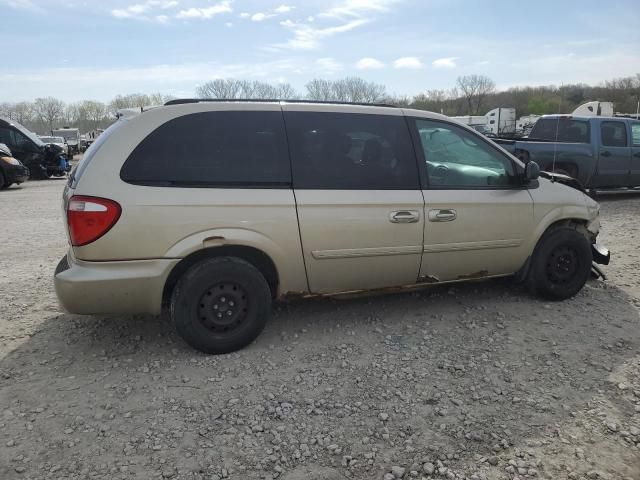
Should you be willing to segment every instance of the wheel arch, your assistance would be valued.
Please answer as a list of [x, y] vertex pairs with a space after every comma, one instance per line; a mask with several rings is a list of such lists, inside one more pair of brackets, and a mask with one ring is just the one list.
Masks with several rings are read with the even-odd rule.
[[[534, 239], [531, 244], [530, 253], [525, 262], [515, 275], [519, 282], [520, 281], [524, 280], [527, 276], [529, 272], [532, 258], [543, 236], [547, 233], [556, 228], [565, 226], [569, 227], [573, 227], [578, 230], [586, 236], [590, 236], [587, 227], [589, 220], [579, 216], [567, 216], [569, 217], [552, 219], [547, 222], [542, 221], [534, 236]], [[551, 211], [548, 216], [554, 213]]]
[[174, 266], [168, 276], [163, 289], [162, 300], [163, 307], [166, 307], [170, 302], [172, 293], [179, 279], [193, 266], [207, 259], [228, 256], [242, 259], [251, 264], [260, 271], [265, 278], [269, 286], [273, 298], [277, 298], [280, 281], [280, 277], [275, 264], [271, 257], [261, 250], [254, 247], [243, 245], [222, 245], [218, 246], [205, 248], [190, 253]]

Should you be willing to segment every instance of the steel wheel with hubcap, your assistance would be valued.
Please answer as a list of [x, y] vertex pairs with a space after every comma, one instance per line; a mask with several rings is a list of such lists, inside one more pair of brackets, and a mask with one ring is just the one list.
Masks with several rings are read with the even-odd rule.
[[264, 277], [258, 269], [243, 259], [232, 257], [218, 257], [205, 260], [191, 267], [179, 280], [173, 292], [171, 302], [171, 315], [178, 332], [189, 345], [205, 353], [226, 353], [237, 350], [252, 342], [264, 328], [271, 311], [271, 291]]
[[575, 295], [583, 287], [590, 275], [592, 259], [591, 244], [585, 232], [581, 231], [579, 226], [558, 226], [550, 229], [543, 235], [535, 249], [531, 262], [528, 281], [532, 291], [546, 298], [558, 300], [565, 299]]
[[231, 331], [240, 326], [247, 316], [249, 303], [247, 294], [241, 286], [231, 282], [227, 282], [214, 285], [203, 294], [200, 299], [198, 312], [201, 321], [205, 327], [215, 332], [226, 332]]

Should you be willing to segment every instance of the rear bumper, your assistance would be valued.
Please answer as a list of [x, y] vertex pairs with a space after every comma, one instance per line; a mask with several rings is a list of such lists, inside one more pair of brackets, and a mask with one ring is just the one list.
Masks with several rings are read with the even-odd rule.
[[173, 267], [178, 263], [179, 259], [163, 259], [105, 262], [91, 262], [76, 260], [71, 252], [59, 261], [54, 276], [54, 286], [60, 303], [67, 312], [79, 314], [127, 314], [140, 313], [157, 314], [161, 312], [163, 290], [168, 276]]

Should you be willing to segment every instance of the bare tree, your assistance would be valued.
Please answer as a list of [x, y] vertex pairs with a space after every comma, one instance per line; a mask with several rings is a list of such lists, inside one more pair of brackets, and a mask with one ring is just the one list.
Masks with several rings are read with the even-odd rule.
[[27, 123], [33, 119], [33, 108], [31, 102], [21, 102], [13, 103], [5, 102], [0, 105], [0, 115], [15, 121], [21, 124]]
[[79, 118], [79, 104], [76, 103], [66, 104], [63, 114], [63, 119], [65, 126], [69, 126], [74, 125], [78, 122]]
[[107, 109], [104, 103], [97, 101], [87, 100], [80, 103], [78, 108], [79, 110], [79, 116], [83, 124], [90, 129], [96, 129], [103, 121], [107, 113]]
[[479, 114], [483, 102], [487, 96], [495, 91], [495, 83], [490, 78], [483, 75], [468, 75], [457, 78], [457, 86], [466, 100], [469, 114]]
[[35, 114], [48, 128], [49, 131], [54, 128], [54, 124], [62, 118], [64, 111], [65, 105], [62, 101], [52, 97], [46, 97], [42, 98], [37, 98], [34, 102], [33, 106]]
[[134, 93], [136, 94], [118, 95], [109, 103], [108, 110], [111, 114], [116, 115], [119, 110], [127, 108], [137, 108], [142, 109], [146, 107], [157, 105], [161, 105], [174, 97], [160, 93], [148, 94]]
[[226, 99], [290, 99], [296, 96], [295, 90], [289, 83], [282, 83], [275, 86], [265, 82], [244, 80], [229, 79], [216, 79], [197, 87], [196, 93], [199, 98]]
[[358, 77], [349, 77], [333, 81], [322, 79], [315, 79], [309, 82], [306, 86], [308, 99], [322, 101], [333, 101], [367, 103], [372, 103], [381, 102], [386, 96], [386, 89], [384, 85], [368, 82]]
[[307, 83], [305, 87], [307, 91], [307, 98], [312, 100], [325, 101], [329, 101], [333, 99], [332, 82], [328, 80], [324, 79], [314, 79]]

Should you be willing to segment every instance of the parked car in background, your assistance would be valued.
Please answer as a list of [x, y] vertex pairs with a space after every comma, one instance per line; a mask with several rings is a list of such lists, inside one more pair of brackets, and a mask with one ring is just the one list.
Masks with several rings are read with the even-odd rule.
[[63, 176], [71, 169], [67, 158], [63, 150], [60, 146], [52, 144], [46, 144], [41, 141], [38, 136], [15, 121], [0, 117], [0, 143], [4, 143], [11, 151], [14, 157], [22, 162], [29, 170], [30, 174], [30, 178], [39, 179], [49, 178], [52, 176]]
[[390, 107], [296, 102], [216, 102], [191, 100], [168, 102], [166, 106], [121, 119], [99, 137], [70, 176], [62, 198], [71, 248], [55, 270], [55, 286], [59, 300], [68, 311], [81, 314], [137, 313], [159, 314], [164, 303], [168, 307], [179, 334], [194, 348], [210, 353], [231, 352], [251, 342], [262, 330], [270, 314], [272, 301], [293, 296], [328, 295], [403, 286], [417, 286], [516, 275], [543, 297], [560, 300], [577, 294], [591, 273], [592, 261], [608, 262], [608, 254], [594, 246], [599, 229], [599, 205], [581, 191], [539, 176], [535, 161], [526, 165], [480, 134], [444, 116], [423, 111]]
[[73, 155], [80, 153], [80, 132], [78, 128], [71, 128], [66, 126], [58, 129], [51, 130], [51, 136], [62, 136], [70, 147], [69, 159], [72, 159]]
[[8, 188], [13, 184], [20, 184], [26, 181], [29, 177], [29, 170], [18, 159], [14, 158], [9, 148], [4, 144], [0, 142], [0, 190]]
[[60, 147], [69, 158], [71, 155], [71, 148], [63, 137], [49, 136], [43, 136], [39, 135], [40, 140], [45, 144], [52, 144]]
[[640, 121], [630, 118], [593, 116], [585, 117], [570, 115], [546, 115], [538, 119], [527, 139], [517, 140], [495, 139], [501, 146], [520, 158], [523, 162], [534, 161], [544, 170], [553, 171], [578, 179], [588, 189], [631, 188], [640, 186]]

